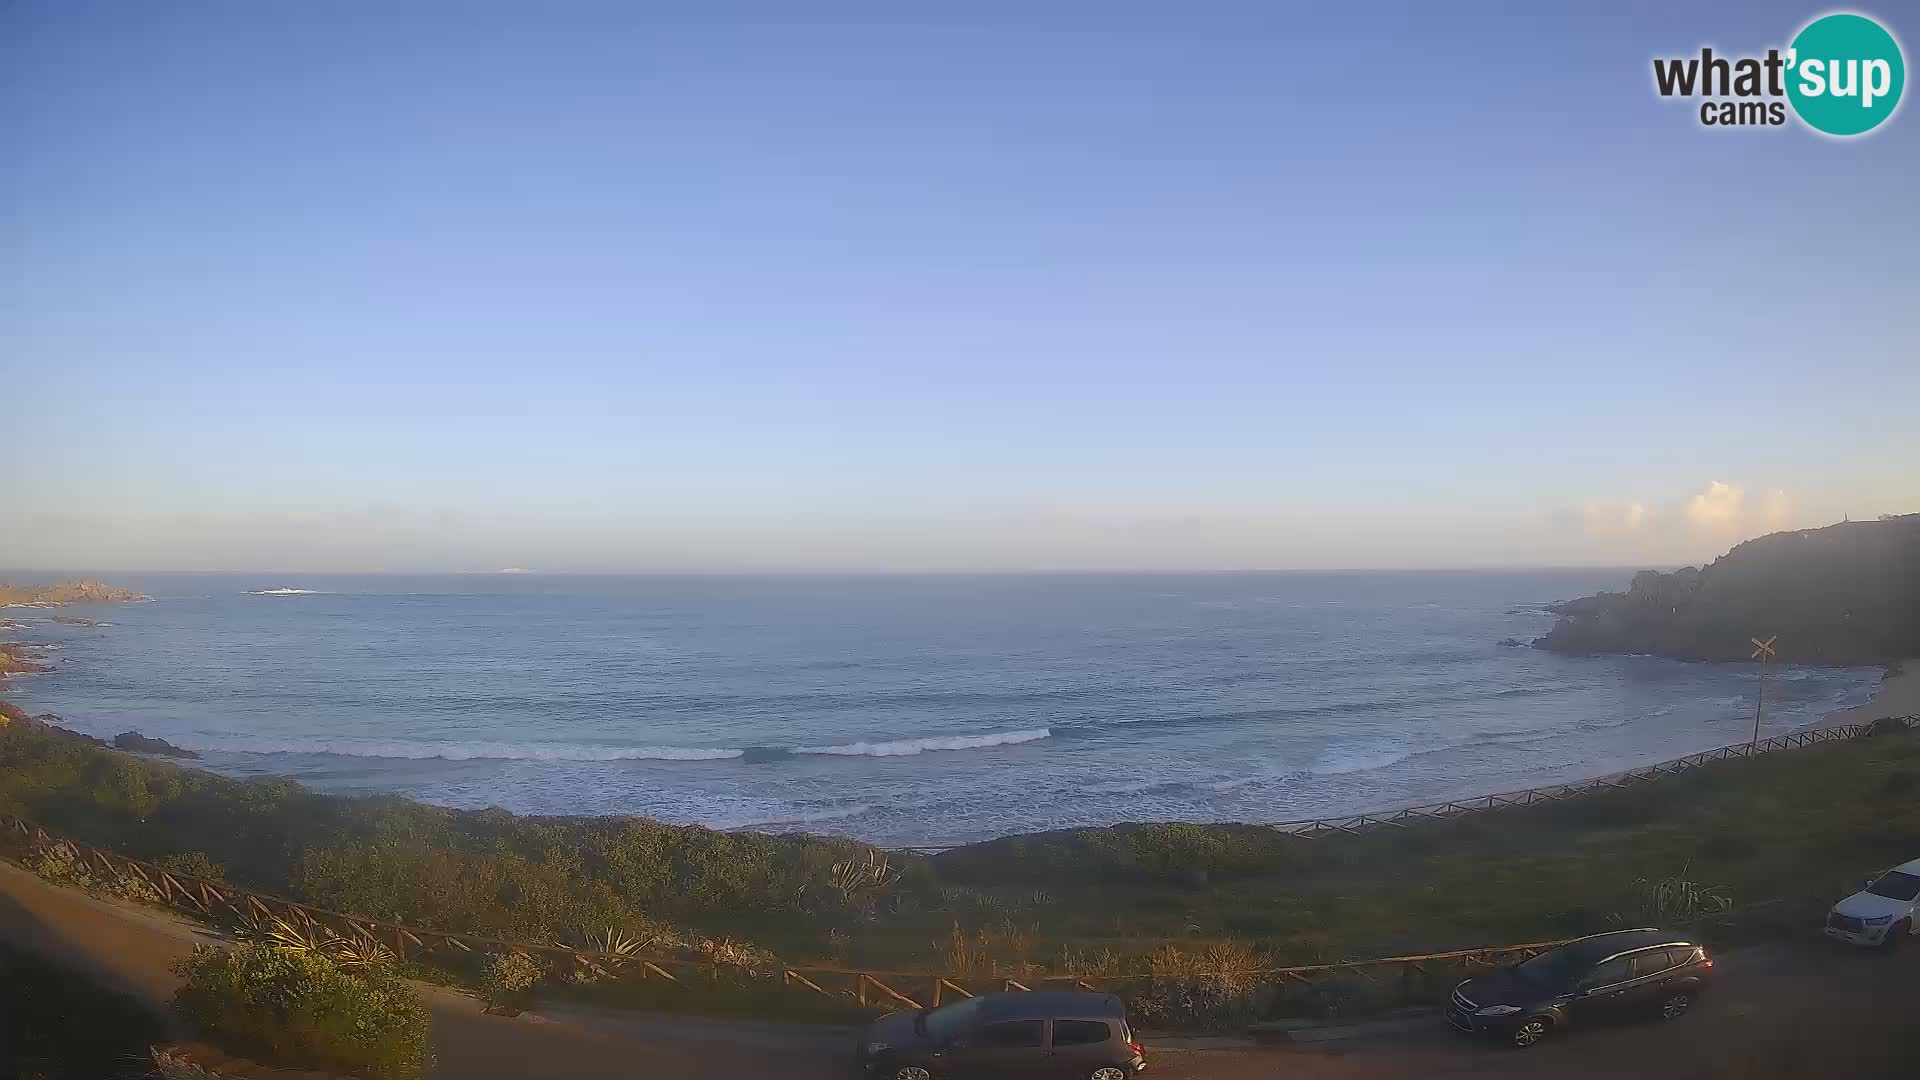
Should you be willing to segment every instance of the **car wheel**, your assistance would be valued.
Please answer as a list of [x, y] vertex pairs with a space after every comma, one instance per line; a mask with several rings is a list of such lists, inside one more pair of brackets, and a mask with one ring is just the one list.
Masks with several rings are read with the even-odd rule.
[[1903, 919], [1889, 928], [1882, 942], [1882, 948], [1888, 951], [1892, 951], [1896, 949], [1903, 938], [1911, 932], [1911, 921]]
[[1544, 1039], [1551, 1029], [1551, 1021], [1544, 1017], [1532, 1017], [1515, 1027], [1509, 1038], [1512, 1046], [1522, 1049], [1532, 1047]]
[[1663, 1001], [1661, 1008], [1661, 1016], [1667, 1020], [1677, 1019], [1685, 1015], [1689, 1010], [1695, 996], [1692, 992], [1679, 992], [1671, 995]]
[[917, 1066], [902, 1066], [893, 1073], [893, 1080], [931, 1080], [931, 1074], [927, 1069]]
[[1107, 1066], [1096, 1069], [1092, 1072], [1090, 1080], [1126, 1080], [1126, 1071], [1116, 1066]]

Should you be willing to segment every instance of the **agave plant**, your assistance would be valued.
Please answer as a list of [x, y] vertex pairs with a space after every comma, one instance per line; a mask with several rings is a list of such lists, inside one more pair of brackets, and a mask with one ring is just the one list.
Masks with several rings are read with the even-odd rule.
[[251, 911], [234, 927], [233, 934], [239, 940], [268, 945], [301, 953], [327, 954], [340, 939], [323, 925], [309, 921], [295, 922], [281, 917], [270, 915], [263, 919]]
[[610, 925], [603, 932], [590, 932], [585, 935], [585, 951], [605, 954], [609, 962], [615, 965], [625, 964], [636, 958], [648, 942], [630, 935]]
[[340, 967], [351, 970], [362, 970], [391, 966], [396, 960], [395, 955], [387, 946], [375, 939], [356, 934], [350, 937], [335, 937], [325, 953]]
[[891, 866], [887, 855], [869, 849], [860, 860], [849, 859], [835, 863], [830, 867], [829, 883], [848, 903], [860, 903], [872, 894], [883, 891], [897, 883], [901, 877], [900, 871]]

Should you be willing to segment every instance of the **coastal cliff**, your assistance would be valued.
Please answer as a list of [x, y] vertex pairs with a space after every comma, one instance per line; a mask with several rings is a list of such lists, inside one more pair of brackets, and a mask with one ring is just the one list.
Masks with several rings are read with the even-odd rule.
[[1872, 665], [1920, 655], [1920, 513], [1769, 535], [1740, 544], [1703, 568], [1687, 567], [1667, 573], [1648, 570], [1634, 575], [1626, 592], [1607, 592], [1548, 606], [1558, 617], [1550, 632], [1533, 643], [1536, 647], [1568, 655], [1649, 654], [1689, 660], [1746, 661], [1754, 649], [1749, 639], [1776, 637], [1779, 662], [1828, 665]]
[[54, 606], [79, 602], [121, 602], [147, 599], [143, 595], [134, 591], [94, 581], [73, 580], [41, 585], [23, 585], [0, 583], [0, 605], [35, 606]]

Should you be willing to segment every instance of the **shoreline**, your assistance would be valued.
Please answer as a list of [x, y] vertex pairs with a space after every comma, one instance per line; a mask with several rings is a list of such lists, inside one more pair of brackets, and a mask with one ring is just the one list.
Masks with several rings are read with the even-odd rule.
[[[831, 824], [832, 816], [739, 823], [697, 819], [683, 822], [718, 832], [842, 836], [884, 846], [953, 848], [1039, 832], [1104, 828], [1133, 824], [1176, 823], [1210, 826], [1265, 825], [1310, 820], [1334, 820], [1392, 812], [1406, 807], [1506, 793], [1515, 779], [1532, 787], [1551, 787], [1605, 777], [1674, 758], [1680, 750], [1642, 748], [1638, 754], [1582, 755], [1572, 776], [1561, 768], [1535, 776], [1482, 777], [1470, 780], [1471, 767], [1452, 773], [1450, 782], [1427, 791], [1352, 791], [1340, 798], [1295, 806], [1251, 805], [1194, 809], [1143, 805], [1136, 802], [1110, 808], [1117, 815], [1107, 822], [1052, 825], [1032, 822], [1010, 823], [1011, 830], [992, 829], [971, 835], [943, 830], [940, 836], [887, 835], [856, 828], [842, 833]], [[1869, 722], [1883, 716], [1920, 715], [1920, 660], [1885, 665], [1864, 704], [1815, 712], [1824, 702], [1809, 701], [1789, 709], [1781, 733]], [[5, 669], [14, 661], [23, 675], [43, 673], [54, 667], [35, 642], [0, 642], [0, 694], [23, 688], [18, 681], [9, 687]], [[97, 734], [86, 737], [108, 745], [126, 739], [137, 744], [118, 748], [138, 752], [161, 746], [176, 749], [164, 739], [144, 735], [137, 720], [102, 725], [96, 721], [78, 726]], [[643, 809], [581, 807], [577, 805], [563, 810], [540, 807], [516, 808], [521, 816], [606, 817], [662, 820]], [[403, 787], [388, 787], [387, 793], [431, 805], [476, 809], [467, 802], [439, 802]], [[270, 763], [266, 774], [285, 778], [327, 792], [299, 770], [285, 771]], [[255, 771], [201, 765], [217, 775], [261, 775]], [[0, 715], [26, 719], [25, 711], [0, 699]], [[80, 734], [49, 711], [41, 718]], [[65, 606], [45, 599], [27, 601], [35, 607]], [[1855, 681], [1850, 697], [1867, 688]], [[1770, 686], [1766, 704], [1775, 706], [1775, 696]], [[139, 595], [118, 589], [117, 594], [129, 598]], [[1872, 667], [1856, 673], [1871, 679]], [[36, 592], [62, 586], [38, 586]], [[1297, 817], [1302, 809], [1312, 817]], [[1465, 781], [1470, 787], [1453, 787]]]
[[1824, 715], [1819, 723], [1810, 727], [1821, 728], [1870, 722], [1887, 717], [1920, 715], [1920, 659], [1909, 659], [1889, 665], [1881, 681], [1868, 701], [1860, 705], [1834, 710]]

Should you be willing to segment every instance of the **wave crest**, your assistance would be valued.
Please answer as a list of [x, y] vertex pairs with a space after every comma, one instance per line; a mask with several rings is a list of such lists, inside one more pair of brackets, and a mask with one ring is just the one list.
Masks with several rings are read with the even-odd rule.
[[1048, 738], [1053, 734], [1049, 728], [1034, 729], [966, 736], [933, 737], [881, 742], [861, 742], [832, 746], [794, 748], [794, 754], [886, 757], [915, 755], [923, 752], [961, 750], [1018, 744]]
[[456, 760], [610, 761], [619, 760], [676, 760], [691, 761], [733, 759], [742, 756], [742, 750], [668, 747], [626, 747], [548, 743], [512, 743], [479, 741], [447, 742], [297, 738], [273, 739], [248, 737], [228, 739], [181, 739], [180, 744], [196, 750], [255, 754], [325, 754], [354, 757], [417, 760], [437, 759]]

